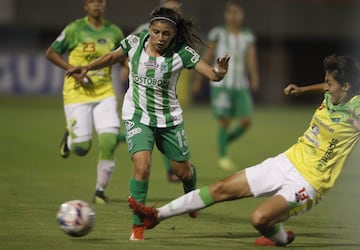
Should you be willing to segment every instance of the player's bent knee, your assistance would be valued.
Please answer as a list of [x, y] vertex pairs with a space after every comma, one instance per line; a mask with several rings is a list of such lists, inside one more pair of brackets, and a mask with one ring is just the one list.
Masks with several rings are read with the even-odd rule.
[[211, 194], [215, 201], [220, 202], [218, 201], [223, 201], [232, 199], [232, 194], [228, 192], [228, 191], [226, 188], [225, 182], [221, 180], [215, 183], [210, 186], [210, 190]]
[[106, 159], [110, 160], [114, 158], [114, 153], [116, 148], [118, 144], [117, 134], [115, 133], [101, 133], [103, 134], [99, 134], [99, 145], [102, 158], [102, 159]]
[[249, 128], [251, 126], [252, 122], [250, 118], [247, 118], [240, 121], [242, 127], [245, 128]]
[[253, 226], [258, 230], [262, 230], [267, 228], [269, 223], [269, 219], [268, 218], [261, 210], [257, 209], [255, 210], [254, 210], [251, 216], [251, 221]]
[[90, 151], [91, 145], [91, 141], [85, 141], [87, 142], [72, 143], [71, 147], [71, 151], [77, 155], [80, 156], [84, 156]]

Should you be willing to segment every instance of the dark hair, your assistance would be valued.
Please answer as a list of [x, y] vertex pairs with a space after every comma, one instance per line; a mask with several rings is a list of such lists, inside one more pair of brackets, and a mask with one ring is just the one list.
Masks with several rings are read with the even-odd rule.
[[243, 8], [241, 4], [237, 1], [233, 0], [228, 0], [225, 5], [225, 9], [227, 9], [231, 6], [236, 6], [238, 9], [243, 10]]
[[168, 2], [173, 2], [171, 1], [176, 2], [179, 4], [182, 4], [182, 1], [180, 0], [160, 0], [159, 5], [162, 5]]
[[347, 82], [351, 84], [353, 92], [358, 92], [360, 89], [360, 77], [359, 66], [357, 62], [353, 57], [345, 55], [346, 56], [338, 56], [335, 54], [328, 56], [324, 59], [324, 68], [325, 72], [331, 73], [336, 81], [337, 81], [342, 85]]
[[[192, 47], [195, 47], [196, 44], [204, 44], [202, 40], [194, 33], [196, 26], [191, 19], [184, 17], [183, 16], [172, 9], [167, 8], [163, 7], [157, 7], [152, 11], [150, 19], [150, 23], [155, 20], [160, 20], [163, 16], [164, 20], [169, 19], [175, 23], [176, 24], [177, 34], [176, 38], [178, 42], [187, 44]], [[155, 19], [159, 17], [161, 17], [159, 19]]]

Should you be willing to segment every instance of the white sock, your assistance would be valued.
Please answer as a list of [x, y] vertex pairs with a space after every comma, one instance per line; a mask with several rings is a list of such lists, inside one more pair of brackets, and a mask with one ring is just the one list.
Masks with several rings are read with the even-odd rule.
[[186, 194], [157, 209], [158, 211], [158, 219], [160, 220], [164, 219], [181, 214], [204, 208], [206, 205], [199, 195], [200, 191], [201, 190], [197, 189]]
[[102, 191], [106, 188], [109, 183], [113, 172], [115, 167], [115, 162], [110, 160], [99, 160], [97, 168], [97, 177], [96, 190]]
[[279, 227], [279, 231], [277, 233], [270, 237], [270, 239], [277, 243], [281, 245], [283, 245], [287, 244], [288, 239], [287, 238], [287, 234], [283, 227], [283, 224], [280, 224]]

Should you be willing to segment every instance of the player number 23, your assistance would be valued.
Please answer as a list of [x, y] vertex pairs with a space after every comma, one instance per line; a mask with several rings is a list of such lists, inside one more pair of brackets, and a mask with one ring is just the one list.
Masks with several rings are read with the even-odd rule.
[[83, 52], [95, 52], [95, 43], [93, 42], [84, 42], [83, 45]]

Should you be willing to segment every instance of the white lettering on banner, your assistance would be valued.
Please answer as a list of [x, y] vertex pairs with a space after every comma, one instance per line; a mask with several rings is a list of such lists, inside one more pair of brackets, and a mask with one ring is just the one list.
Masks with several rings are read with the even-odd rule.
[[17, 58], [17, 67], [14, 67], [15, 75], [18, 79], [19, 88], [24, 92], [29, 93], [37, 93], [42, 92], [46, 84], [48, 84], [46, 78], [47, 78], [46, 71], [47, 61], [45, 61], [43, 55], [40, 59], [38, 55], [31, 57], [27, 55], [19, 55]]
[[12, 81], [13, 77], [10, 70], [6, 70], [9, 68], [9, 58], [2, 56], [0, 56], [0, 93], [10, 93], [12, 88]]

